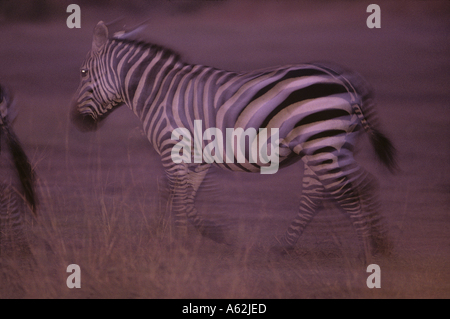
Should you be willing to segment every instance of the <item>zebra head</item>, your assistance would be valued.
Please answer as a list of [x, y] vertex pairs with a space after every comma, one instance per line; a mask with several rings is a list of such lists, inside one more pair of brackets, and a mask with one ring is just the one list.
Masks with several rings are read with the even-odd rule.
[[98, 129], [98, 123], [114, 110], [124, 103], [120, 95], [117, 83], [117, 77], [109, 62], [111, 58], [108, 54], [107, 49], [108, 39], [108, 27], [101, 21], [95, 26], [91, 50], [88, 54], [80, 70], [81, 81], [73, 100], [71, 119], [78, 129], [85, 131], [92, 131]]

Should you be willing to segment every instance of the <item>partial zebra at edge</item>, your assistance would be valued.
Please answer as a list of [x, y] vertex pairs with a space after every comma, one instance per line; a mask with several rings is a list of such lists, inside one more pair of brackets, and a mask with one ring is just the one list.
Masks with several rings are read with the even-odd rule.
[[15, 117], [15, 112], [13, 98], [9, 90], [0, 85], [0, 187], [1, 191], [0, 196], [0, 255], [30, 255], [31, 253], [24, 224], [24, 215], [29, 208], [36, 217], [38, 202], [35, 187], [36, 176], [33, 168], [16, 135], [12, 128], [12, 123]]

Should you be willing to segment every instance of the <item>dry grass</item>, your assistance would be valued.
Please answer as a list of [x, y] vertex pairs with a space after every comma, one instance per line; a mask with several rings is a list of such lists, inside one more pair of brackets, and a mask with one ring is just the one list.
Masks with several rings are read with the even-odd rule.
[[[146, 194], [144, 189], [139, 190], [139, 185], [121, 185], [119, 181], [111, 190], [112, 173], [104, 180], [97, 174], [92, 174], [91, 198], [61, 191], [51, 191], [47, 184], [41, 185], [42, 204], [41, 215], [38, 222], [32, 221], [32, 248], [34, 260], [2, 260], [0, 298], [405, 298], [416, 297], [431, 298], [445, 296], [447, 292], [445, 286], [434, 288], [432, 284], [448, 275], [434, 271], [440, 266], [419, 255], [399, 253], [388, 259], [377, 260], [382, 272], [382, 289], [370, 289], [366, 287], [367, 272], [357, 253], [351, 251], [352, 245], [329, 225], [330, 233], [326, 236], [314, 229], [306, 235], [306, 240], [287, 256], [270, 253], [270, 241], [274, 238], [265, 238], [265, 225], [253, 227], [240, 221], [235, 221], [235, 228], [229, 230], [242, 241], [229, 246], [217, 244], [200, 236], [192, 229], [184, 242], [171, 240], [169, 223], [166, 218], [164, 197]], [[81, 289], [69, 289], [66, 285], [66, 266], [74, 263], [81, 267]], [[71, 207], [71, 215], [60, 213], [66, 211]], [[252, 222], [257, 225], [262, 221], [257, 219]], [[350, 239], [356, 240], [356, 236], [349, 234]], [[140, 192], [143, 196], [135, 197]]]

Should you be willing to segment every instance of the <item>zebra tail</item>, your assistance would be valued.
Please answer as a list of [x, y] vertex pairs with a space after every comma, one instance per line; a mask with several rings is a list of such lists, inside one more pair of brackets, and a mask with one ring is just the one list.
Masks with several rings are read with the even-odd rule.
[[[396, 159], [396, 149], [390, 140], [377, 127], [378, 121], [375, 112], [375, 106], [373, 100], [372, 93], [368, 86], [360, 84], [357, 90], [361, 97], [361, 102], [353, 105], [353, 110], [358, 117], [361, 124], [364, 129], [368, 134], [372, 145], [379, 159], [392, 173], [396, 173], [399, 169]], [[361, 83], [360, 81], [355, 83]]]
[[378, 129], [379, 125], [373, 94], [373, 91], [371, 87], [358, 73], [352, 71], [344, 70], [339, 73], [349, 80], [354, 91], [360, 98], [353, 105], [353, 109], [359, 120], [361, 125], [368, 134], [372, 145], [380, 161], [389, 169], [391, 173], [395, 173], [400, 170], [397, 164], [396, 157], [396, 149], [390, 139]]
[[326, 69], [333, 74], [341, 79], [345, 83], [347, 83], [347, 88], [358, 96], [357, 100], [353, 102], [353, 111], [357, 116], [361, 125], [369, 135], [371, 143], [379, 159], [393, 174], [400, 170], [397, 164], [396, 157], [396, 150], [391, 141], [378, 129], [378, 119], [376, 113], [372, 87], [364, 80], [362, 76], [355, 72], [334, 64], [332, 65], [321, 62], [313, 64]]
[[397, 172], [399, 169], [396, 159], [396, 150], [392, 143], [383, 133], [376, 129], [371, 128], [370, 134], [370, 140], [373, 147], [378, 157], [383, 164], [393, 173]]

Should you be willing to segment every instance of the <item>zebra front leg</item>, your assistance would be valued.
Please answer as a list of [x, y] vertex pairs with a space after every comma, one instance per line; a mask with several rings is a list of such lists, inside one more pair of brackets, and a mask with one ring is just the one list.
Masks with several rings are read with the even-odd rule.
[[171, 238], [185, 239], [187, 235], [187, 220], [186, 209], [188, 201], [187, 164], [176, 164], [166, 168], [166, 174], [169, 186], [169, 196], [167, 204], [167, 209], [171, 222], [170, 232]]
[[220, 243], [225, 243], [225, 238], [223, 229], [211, 221], [205, 220], [198, 212], [195, 206], [195, 200], [197, 192], [207, 173], [211, 164], [202, 164], [190, 167], [184, 163], [179, 164], [175, 164], [166, 170], [168, 177], [171, 190], [171, 194], [169, 202], [171, 212], [174, 217], [174, 222], [177, 234], [185, 236], [187, 232], [187, 224], [188, 220], [203, 236]]
[[202, 218], [200, 214], [198, 214], [197, 210], [194, 204], [197, 192], [199, 188], [210, 168], [212, 164], [206, 164], [204, 163], [199, 165], [194, 166], [194, 168], [189, 170], [188, 175], [188, 183], [191, 189], [187, 199], [187, 213], [188, 221], [192, 223], [197, 230], [205, 237], [209, 238], [219, 243], [226, 243], [225, 234], [224, 229], [220, 226], [211, 221], [206, 220]]

